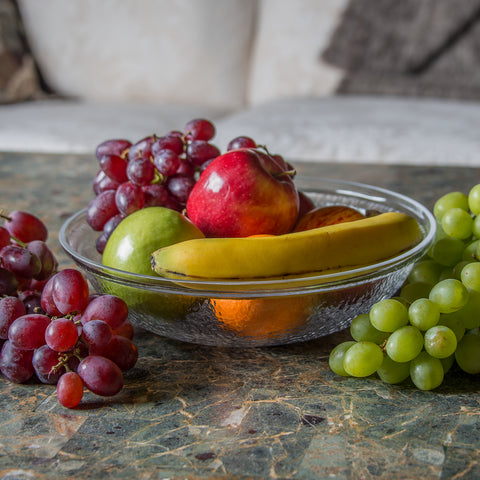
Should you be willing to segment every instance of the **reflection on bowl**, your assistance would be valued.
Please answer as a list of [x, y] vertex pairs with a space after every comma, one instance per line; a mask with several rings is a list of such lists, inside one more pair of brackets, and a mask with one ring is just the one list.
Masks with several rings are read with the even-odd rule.
[[130, 273], [103, 266], [95, 245], [97, 234], [86, 224], [86, 210], [79, 211], [65, 222], [60, 231], [60, 242], [65, 251], [83, 271], [96, 291], [118, 295], [127, 302], [133, 324], [157, 334], [182, 341], [215, 346], [263, 346], [287, 344], [318, 338], [346, 328], [354, 316], [369, 310], [371, 306], [382, 298], [393, 296], [405, 281], [413, 264], [427, 252], [435, 236], [435, 220], [427, 208], [412, 199], [388, 190], [352, 182], [297, 177], [296, 185], [311, 197], [317, 205], [341, 204], [348, 205], [363, 211], [400, 211], [413, 216], [418, 222], [424, 234], [423, 240], [413, 248], [393, 258], [369, 266], [331, 274], [289, 279], [265, 279], [253, 281], [203, 281], [166, 279], [155, 275], [147, 276]]

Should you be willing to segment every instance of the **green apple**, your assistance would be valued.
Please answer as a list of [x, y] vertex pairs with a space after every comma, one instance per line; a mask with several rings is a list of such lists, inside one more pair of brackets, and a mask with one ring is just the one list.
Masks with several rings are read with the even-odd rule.
[[160, 248], [186, 240], [204, 237], [203, 233], [185, 216], [174, 210], [162, 207], [149, 207], [137, 211], [125, 218], [116, 228], [111, 235], [105, 247], [102, 259], [104, 265], [124, 271], [146, 275], [156, 275], [151, 266], [151, 254]]
[[[161, 207], [148, 207], [127, 216], [116, 228], [111, 235], [105, 247], [102, 259], [103, 265], [131, 273], [154, 276], [158, 275], [151, 269], [151, 254], [158, 249], [182, 241], [204, 237], [203, 233], [184, 215], [172, 209]], [[127, 286], [109, 281], [104, 281], [103, 289], [124, 299], [131, 309], [140, 310], [140, 316], [152, 315], [171, 320], [179, 319], [185, 309], [189, 307], [188, 296], [174, 302], [171, 295], [158, 293]]]

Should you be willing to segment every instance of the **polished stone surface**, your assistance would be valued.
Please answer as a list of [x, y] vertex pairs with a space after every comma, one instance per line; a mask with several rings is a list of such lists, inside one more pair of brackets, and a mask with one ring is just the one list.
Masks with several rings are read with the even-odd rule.
[[[125, 388], [116, 396], [106, 400], [88, 393], [78, 408], [69, 411], [57, 403], [54, 387], [30, 383], [17, 386], [0, 377], [0, 479], [126, 478], [155, 479], [258, 479], [266, 478], [310, 480], [333, 478], [467, 479], [480, 477], [479, 378], [453, 371], [436, 391], [421, 392], [407, 382], [401, 385], [389, 386], [374, 378], [360, 380], [336, 376], [329, 370], [327, 360], [331, 348], [348, 336], [343, 332], [304, 344], [260, 349], [225, 349], [184, 344], [137, 330], [135, 339], [140, 355], [136, 367], [125, 375]], [[58, 229], [69, 215], [86, 205], [92, 197], [91, 181], [98, 167], [93, 156], [0, 154], [0, 208], [28, 210], [44, 219], [50, 230], [49, 243], [64, 267], [71, 264], [59, 248], [57, 237]], [[431, 207], [435, 198], [451, 190], [466, 191], [480, 180], [479, 169], [459, 168], [296, 163], [299, 174], [345, 179], [378, 185], [409, 195]]]

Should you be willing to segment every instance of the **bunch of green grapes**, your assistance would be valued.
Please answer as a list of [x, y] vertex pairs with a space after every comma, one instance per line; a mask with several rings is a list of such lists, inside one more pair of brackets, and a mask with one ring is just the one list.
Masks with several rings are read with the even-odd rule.
[[342, 376], [365, 377], [375, 374], [385, 383], [394, 384], [410, 379], [416, 387], [422, 390], [431, 390], [442, 384], [445, 375], [455, 362], [464, 371], [470, 374], [480, 373], [480, 183], [471, 189], [469, 193], [455, 192], [448, 193], [437, 200], [433, 211], [437, 224], [436, 238], [427, 255], [414, 265], [398, 296], [380, 301], [373, 305], [369, 312], [358, 315], [351, 323], [350, 330], [352, 340], [341, 343], [332, 350], [329, 357], [329, 365], [333, 372]]

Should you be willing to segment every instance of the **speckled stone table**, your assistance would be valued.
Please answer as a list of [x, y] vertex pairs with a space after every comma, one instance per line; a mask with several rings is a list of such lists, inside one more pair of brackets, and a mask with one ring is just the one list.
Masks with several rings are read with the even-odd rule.
[[[301, 480], [365, 478], [407, 479], [480, 478], [480, 378], [453, 371], [441, 387], [432, 392], [418, 391], [408, 383], [390, 387], [375, 379], [360, 380], [338, 377], [329, 370], [327, 360], [330, 349], [347, 337], [344, 332], [303, 344], [261, 349], [223, 349], [185, 344], [137, 330], [135, 339], [140, 355], [137, 366], [127, 374], [123, 392], [106, 400], [88, 393], [79, 408], [70, 411], [57, 404], [54, 387], [34, 383], [15, 385], [0, 377], [0, 479], [216, 479], [297, 479]], [[62, 222], [92, 198], [91, 181], [98, 168], [93, 156], [0, 154], [0, 207], [9, 210], [16, 208], [30, 211], [44, 219], [50, 230], [49, 243], [63, 266], [71, 265], [58, 244], [57, 233]], [[383, 186], [411, 196], [431, 207], [435, 198], [451, 189], [466, 191], [480, 180], [480, 169], [296, 163], [299, 174], [345, 179]]]

